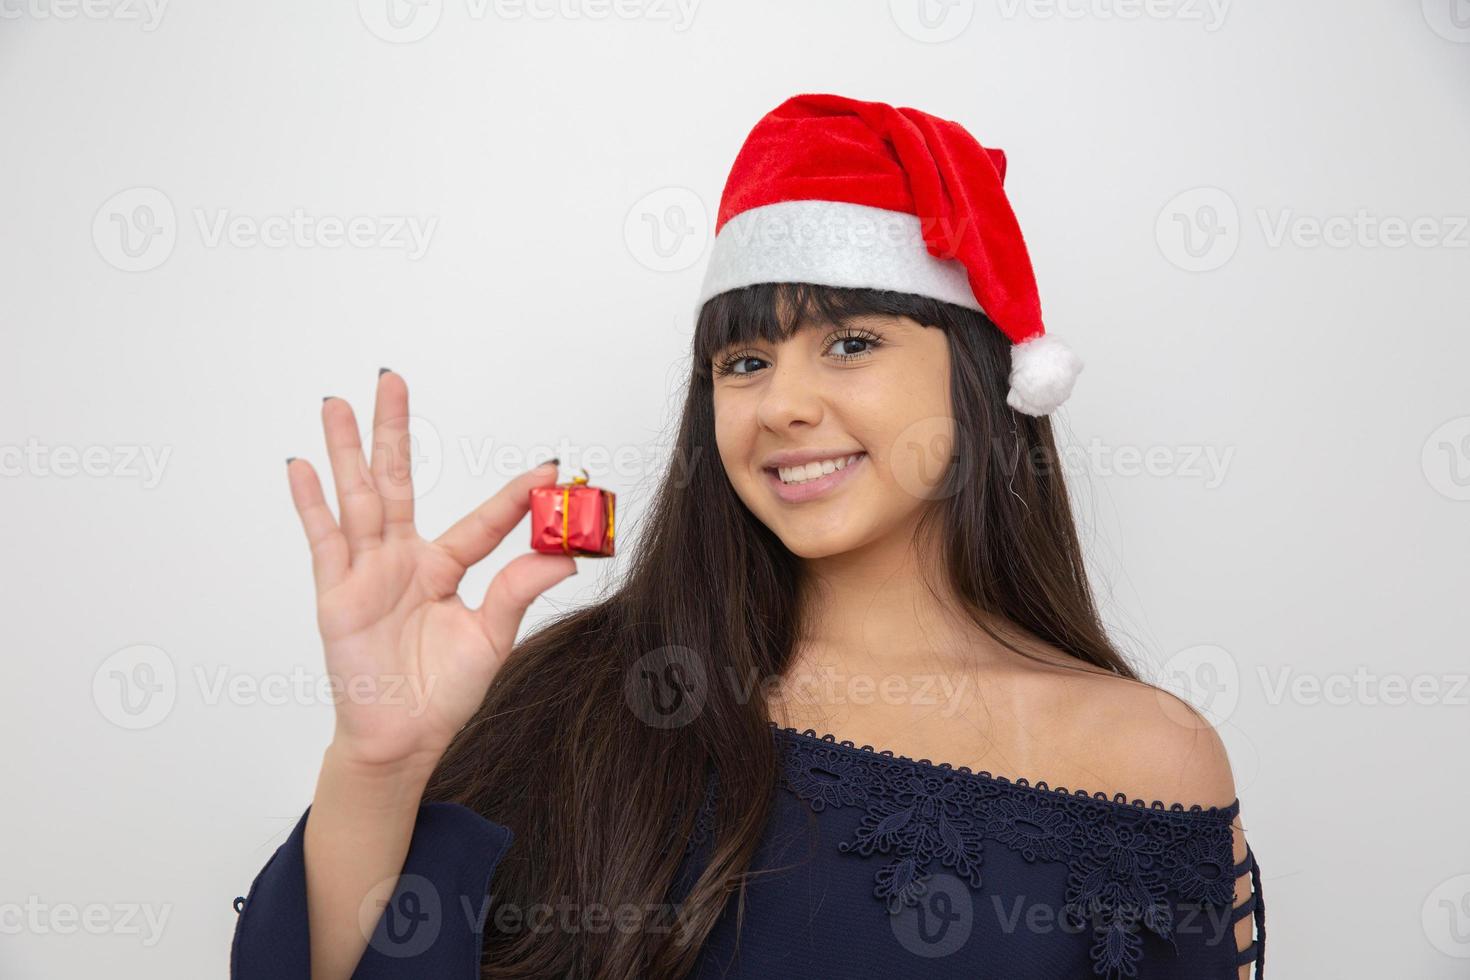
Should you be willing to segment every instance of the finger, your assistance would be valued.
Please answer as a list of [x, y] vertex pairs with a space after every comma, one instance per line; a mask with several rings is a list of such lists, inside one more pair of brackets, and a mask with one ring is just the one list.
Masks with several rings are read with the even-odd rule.
[[325, 435], [337, 495], [341, 528], [349, 547], [350, 559], [381, 545], [382, 502], [372, 483], [371, 474], [363, 455], [356, 418], [350, 406], [343, 398], [330, 397], [324, 400], [322, 410]]
[[503, 656], [511, 650], [524, 615], [530, 604], [547, 589], [577, 572], [576, 561], [569, 556], [528, 553], [514, 559], [495, 575], [487, 589], [483, 603], [477, 612], [483, 629], [493, 648]]
[[349, 552], [346, 540], [325, 501], [319, 480], [313, 467], [304, 459], [290, 459], [287, 464], [288, 479], [293, 503], [302, 523], [310, 549], [315, 584], [318, 594], [324, 593], [345, 578], [349, 564]]
[[385, 368], [379, 374], [372, 435], [371, 470], [373, 482], [378, 491], [383, 510], [382, 536], [386, 539], [414, 534], [414, 499], [412, 481], [412, 456], [409, 431], [408, 396], [406, 384], [401, 376]]
[[466, 569], [489, 554], [529, 511], [531, 488], [554, 485], [557, 473], [556, 461], [552, 460], [517, 476], [497, 493], [457, 522], [435, 541]]

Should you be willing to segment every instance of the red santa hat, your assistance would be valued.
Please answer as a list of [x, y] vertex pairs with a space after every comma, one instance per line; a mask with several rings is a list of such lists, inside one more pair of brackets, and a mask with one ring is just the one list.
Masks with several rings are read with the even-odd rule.
[[699, 296], [699, 304], [724, 291], [764, 282], [807, 282], [830, 286], [886, 289], [931, 297], [984, 313], [1013, 343], [1007, 402], [1015, 410], [1037, 417], [1051, 412], [1068, 398], [1083, 363], [1064, 343], [1044, 332], [1034, 274], [1022, 234], [1003, 188], [1007, 160], [1003, 151], [984, 147], [957, 123], [916, 110], [828, 94], [800, 94], [787, 100], [758, 120], [737, 155], [722, 193], [713, 248]]

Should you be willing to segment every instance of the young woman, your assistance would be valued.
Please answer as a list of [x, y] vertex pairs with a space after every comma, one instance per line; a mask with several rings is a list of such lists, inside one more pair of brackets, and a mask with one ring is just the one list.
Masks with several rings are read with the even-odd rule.
[[521, 475], [435, 540], [418, 536], [406, 454], [407, 387], [397, 373], [380, 373], [369, 461], [348, 403], [328, 398], [322, 412], [340, 519], [333, 519], [312, 466], [289, 460], [290, 489], [310, 543], [327, 669], [333, 677], [405, 680], [412, 697], [343, 697], [312, 805], [238, 905], [232, 975], [254, 977], [1085, 977], [1235, 980], [1263, 970], [1264, 910], [1228, 762], [1217, 734], [1187, 705], [1141, 681], [1105, 635], [1090, 592], [1048, 414], [1067, 397], [1081, 363], [1042, 330], [1029, 261], [1001, 187], [1006, 160], [947, 119], [833, 95], [797, 95], [766, 115], [747, 138], [724, 189], [673, 464], [649, 506], [643, 534], [614, 593], [515, 640], [528, 604], [576, 569], [572, 557], [530, 553], [508, 562], [475, 610], [459, 601], [456, 586], [527, 515], [529, 490], [556, 482], [555, 460]]

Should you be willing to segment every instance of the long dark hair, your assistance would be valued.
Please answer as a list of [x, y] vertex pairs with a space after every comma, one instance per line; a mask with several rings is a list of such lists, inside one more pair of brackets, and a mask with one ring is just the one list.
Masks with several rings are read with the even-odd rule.
[[[1049, 419], [1019, 414], [1006, 406], [1010, 342], [986, 316], [952, 304], [903, 293], [782, 283], [754, 285], [720, 294], [702, 305], [694, 338], [688, 389], [671, 462], [652, 498], [622, 581], [608, 597], [548, 622], [521, 641], [473, 718], [440, 761], [425, 798], [460, 803], [512, 829], [516, 840], [493, 876], [484, 947], [483, 977], [676, 978], [690, 973], [702, 944], [735, 890], [742, 910], [746, 873], [766, 824], [778, 761], [766, 704], [747, 680], [780, 678], [800, 635], [801, 562], [741, 502], [725, 474], [716, 447], [710, 362], [728, 344], [783, 340], [805, 314], [835, 324], [863, 313], [902, 315], [947, 333], [956, 442], [951, 464], [926, 514], [921, 539], [939, 542], [948, 585], [976, 624], [1021, 656], [1030, 656], [1005, 633], [1018, 628], [1086, 664], [1138, 679], [1106, 635], [1091, 594]], [[666, 908], [712, 772], [719, 789], [708, 861], [679, 904], [677, 928], [618, 928], [617, 910]], [[527, 929], [529, 909], [603, 910], [603, 928]]]

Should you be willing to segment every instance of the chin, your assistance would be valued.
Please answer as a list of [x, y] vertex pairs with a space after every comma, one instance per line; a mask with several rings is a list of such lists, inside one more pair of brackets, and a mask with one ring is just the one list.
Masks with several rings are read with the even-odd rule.
[[818, 560], [844, 553], [851, 548], [816, 540], [782, 540], [792, 554], [804, 560]]
[[815, 532], [809, 529], [787, 529], [784, 534], [778, 529], [777, 535], [788, 550], [797, 557], [809, 560], [825, 558], [851, 551], [858, 547], [861, 543], [855, 534], [846, 529], [829, 533]]

